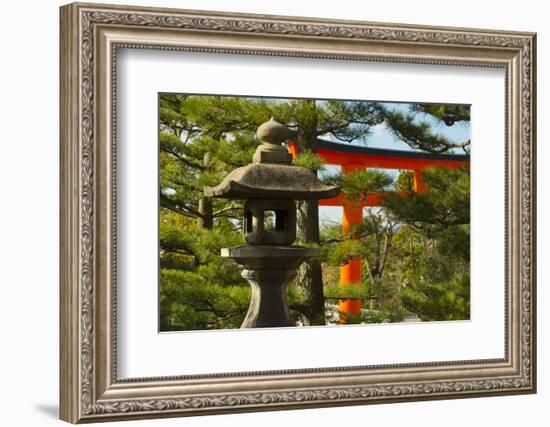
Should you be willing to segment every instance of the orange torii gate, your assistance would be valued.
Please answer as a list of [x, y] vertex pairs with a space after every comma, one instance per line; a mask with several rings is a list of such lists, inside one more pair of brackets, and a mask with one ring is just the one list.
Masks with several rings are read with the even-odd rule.
[[[431, 167], [441, 167], [454, 169], [469, 163], [470, 157], [465, 154], [436, 154], [421, 152], [372, 148], [333, 142], [317, 139], [316, 152], [326, 164], [335, 165], [340, 165], [343, 173], [371, 168], [409, 170], [414, 173], [413, 192], [425, 192], [427, 188], [422, 179], [422, 170]], [[342, 229], [347, 232], [353, 224], [360, 224], [363, 220], [363, 207], [383, 206], [385, 198], [390, 192], [379, 192], [368, 195], [362, 203], [357, 203], [346, 199], [345, 195], [341, 193], [332, 199], [323, 199], [318, 203], [323, 206], [343, 206]], [[353, 258], [340, 267], [340, 285], [344, 286], [361, 282], [362, 275], [361, 258]], [[361, 300], [351, 299], [339, 301], [339, 311], [349, 315], [359, 315], [361, 308]], [[288, 148], [293, 157], [298, 156], [298, 144], [294, 141], [289, 141]]]

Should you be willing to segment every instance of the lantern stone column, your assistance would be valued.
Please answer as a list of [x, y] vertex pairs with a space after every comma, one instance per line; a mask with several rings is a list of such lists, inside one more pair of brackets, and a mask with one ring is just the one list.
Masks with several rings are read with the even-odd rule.
[[251, 245], [222, 249], [222, 256], [233, 258], [243, 269], [241, 276], [249, 282], [251, 289], [251, 300], [247, 314], [241, 326], [243, 328], [292, 326], [293, 322], [287, 305], [286, 294], [288, 284], [296, 275], [298, 266], [308, 258], [319, 255], [319, 250], [315, 248], [305, 248], [293, 246], [255, 246]]
[[292, 326], [293, 322], [289, 310], [286, 299], [287, 284], [296, 276], [296, 269], [288, 270], [248, 270], [244, 269], [241, 276], [248, 281], [251, 287], [251, 302], [246, 316], [241, 326], [242, 328], [267, 327], [274, 325], [279, 326]]
[[319, 248], [308, 248], [292, 245], [296, 236], [296, 200], [304, 200], [336, 197], [341, 190], [336, 186], [326, 186], [319, 181], [315, 174], [305, 168], [291, 165], [292, 158], [287, 149], [281, 145], [288, 137], [289, 132], [287, 128], [273, 119], [258, 127], [256, 136], [262, 143], [257, 149], [253, 157], [253, 163], [232, 171], [218, 186], [205, 188], [206, 197], [220, 197], [246, 200], [244, 207], [244, 237], [247, 245], [222, 249], [221, 256], [233, 258], [243, 270], [242, 275], [251, 285], [251, 300], [248, 312], [241, 326], [243, 328], [271, 327], [294, 326], [287, 303], [286, 294], [288, 283], [295, 277], [297, 268], [305, 260], [319, 255]]

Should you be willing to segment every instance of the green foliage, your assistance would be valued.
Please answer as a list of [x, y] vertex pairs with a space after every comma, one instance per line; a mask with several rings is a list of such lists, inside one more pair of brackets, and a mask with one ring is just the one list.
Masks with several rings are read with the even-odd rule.
[[301, 145], [300, 149], [312, 149], [315, 139], [322, 135], [330, 135], [343, 142], [366, 141], [372, 127], [382, 123], [384, 119], [384, 109], [380, 103], [369, 101], [345, 101], [333, 100], [319, 101], [311, 99], [296, 99], [278, 104], [274, 116], [289, 127]]
[[334, 100], [330, 100], [319, 104], [318, 107], [322, 125], [321, 132], [330, 132], [336, 139], [346, 142], [351, 142], [357, 140], [366, 141], [370, 133], [372, 127], [382, 123], [384, 119], [384, 110], [380, 104], [376, 102], [346, 102]]
[[387, 173], [376, 170], [358, 170], [345, 174], [342, 181], [342, 189], [348, 198], [360, 201], [365, 200], [368, 194], [374, 192], [383, 191], [392, 184], [392, 178]]
[[338, 301], [342, 301], [347, 299], [360, 300], [364, 309], [359, 316], [351, 316], [345, 313], [339, 313], [340, 317], [345, 319], [346, 324], [399, 322], [403, 320], [407, 312], [406, 308], [402, 306], [400, 298], [401, 292], [400, 285], [392, 280], [387, 280], [380, 279], [376, 280], [369, 280], [359, 283], [349, 284], [345, 286], [337, 285], [326, 285], [324, 289], [326, 298]]
[[387, 323], [402, 322], [404, 319], [407, 313], [405, 309], [399, 306], [393, 306], [389, 305], [387, 306], [380, 306], [375, 310], [369, 310], [363, 313], [360, 317], [360, 323]]
[[412, 148], [434, 153], [442, 153], [457, 148], [465, 149], [471, 142], [467, 141], [457, 143], [452, 141], [443, 135], [433, 131], [433, 126], [427, 121], [423, 121], [419, 119], [418, 115], [413, 112], [406, 114], [400, 111], [386, 111], [385, 116], [385, 122], [389, 130], [400, 140], [406, 143]]
[[242, 243], [241, 235], [232, 231], [227, 232], [227, 227], [222, 224], [212, 229], [199, 229], [187, 218], [165, 209], [161, 209], [160, 243], [161, 247], [160, 262], [160, 308], [161, 330], [182, 330], [238, 327], [246, 314], [250, 293], [247, 283], [241, 278], [239, 269], [232, 261], [219, 256], [221, 247], [233, 246]]
[[293, 159], [293, 165], [297, 166], [304, 167], [314, 172], [322, 171], [324, 167], [324, 163], [320, 157], [315, 153], [311, 150], [306, 149], [301, 152], [298, 156]]
[[454, 276], [451, 280], [441, 283], [418, 283], [413, 287], [405, 289], [402, 296], [404, 306], [409, 310], [418, 314], [422, 320], [427, 321], [438, 320], [436, 321], [453, 320], [466, 320], [470, 319], [470, 277], [467, 272], [460, 276]]
[[219, 284], [207, 282], [202, 274], [196, 272], [181, 270], [161, 269], [161, 297], [160, 301], [161, 313], [161, 330], [167, 331], [172, 330], [214, 329], [223, 328], [235, 328], [241, 324], [247, 311], [250, 298], [250, 291], [248, 287], [240, 284], [220, 286]]
[[394, 242], [400, 262], [403, 280], [406, 285], [402, 295], [402, 303], [409, 310], [415, 313], [423, 320], [446, 320], [469, 319], [470, 283], [470, 178], [468, 169], [431, 169], [423, 172], [423, 178], [429, 187], [427, 193], [414, 193], [406, 197], [396, 195], [386, 198], [385, 207], [397, 222], [404, 224], [395, 237]]
[[349, 261], [350, 259], [363, 256], [365, 253], [365, 249], [362, 242], [359, 238], [354, 238], [348, 237], [344, 238], [336, 244], [328, 248], [324, 248], [324, 250], [328, 255], [326, 260], [336, 265], [342, 265]]
[[371, 291], [371, 285], [368, 283], [361, 283], [356, 283], [350, 284], [343, 286], [336, 284], [329, 284], [324, 286], [325, 298], [337, 300], [342, 299], [355, 299], [360, 300], [364, 302], [369, 300], [372, 296]]
[[444, 122], [446, 126], [451, 126], [458, 122], [465, 121], [470, 122], [470, 107], [466, 105], [433, 104], [415, 104], [412, 111], [428, 114]]
[[365, 170], [358, 170], [347, 173], [341, 173], [330, 176], [323, 179], [324, 182], [329, 184], [338, 185], [349, 200], [359, 202], [365, 200], [369, 193], [383, 191], [392, 185], [393, 181], [390, 175], [382, 171], [373, 169], [367, 169]]
[[395, 183], [395, 189], [398, 191], [406, 191], [410, 192], [414, 190], [414, 173], [411, 171], [403, 170], [402, 172], [401, 170]]
[[470, 177], [469, 170], [461, 168], [455, 170], [439, 168], [425, 169], [422, 174], [423, 179], [430, 190], [424, 193], [413, 193], [406, 197], [402, 197], [397, 194], [392, 194], [385, 199], [385, 208], [389, 210], [397, 221], [414, 225], [421, 229], [431, 226], [440, 230], [444, 227], [462, 224], [470, 224]]

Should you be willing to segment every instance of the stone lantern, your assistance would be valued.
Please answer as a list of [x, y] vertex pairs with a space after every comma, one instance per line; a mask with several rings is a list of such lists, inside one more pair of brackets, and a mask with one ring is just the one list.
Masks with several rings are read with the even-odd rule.
[[259, 127], [255, 136], [262, 142], [254, 154], [252, 163], [231, 172], [218, 186], [205, 188], [204, 192], [207, 197], [215, 197], [245, 200], [244, 209], [244, 237], [247, 245], [222, 249], [221, 256], [233, 258], [243, 270], [242, 275], [251, 285], [252, 295], [248, 312], [240, 328], [293, 326], [286, 299], [286, 289], [289, 282], [295, 277], [297, 268], [305, 260], [319, 255], [319, 248], [308, 248], [292, 245], [296, 237], [296, 200], [308, 200], [334, 197], [340, 193], [339, 187], [325, 185], [318, 180], [317, 176], [306, 168], [291, 165], [292, 158], [289, 152], [281, 144], [287, 140], [289, 133], [287, 128], [272, 118]]

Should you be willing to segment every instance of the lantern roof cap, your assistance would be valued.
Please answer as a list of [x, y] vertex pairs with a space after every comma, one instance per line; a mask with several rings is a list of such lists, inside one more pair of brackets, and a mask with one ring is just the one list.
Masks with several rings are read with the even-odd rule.
[[331, 186], [323, 184], [314, 173], [303, 167], [272, 163], [253, 163], [237, 169], [229, 173], [226, 177], [218, 186], [205, 188], [204, 192], [207, 197], [215, 197], [240, 199], [263, 198], [302, 200], [311, 200], [336, 197], [341, 189], [337, 186]]

